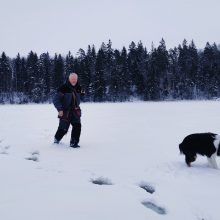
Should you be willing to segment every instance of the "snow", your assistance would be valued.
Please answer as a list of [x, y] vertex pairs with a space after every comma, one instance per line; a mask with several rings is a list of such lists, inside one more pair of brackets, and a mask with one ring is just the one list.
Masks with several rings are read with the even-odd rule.
[[[161, 102], [107, 103], [102, 104], [82, 103], [82, 132], [80, 144], [82, 148], [76, 149], [69, 148], [70, 130], [59, 145], [52, 144], [54, 135], [58, 125], [57, 112], [52, 105], [0, 105], [0, 219], [8, 220], [19, 219], [46, 220], [50, 219], [57, 220], [63, 219], [68, 220], [76, 219], [85, 220], [132, 220], [159, 219], [180, 220], [219, 220], [220, 170], [210, 168], [205, 157], [198, 156], [190, 169], [185, 165], [184, 156], [179, 153], [178, 145], [187, 134], [198, 132], [209, 132], [219, 133], [219, 115], [220, 101], [191, 101], [187, 102]], [[219, 157], [216, 161], [219, 165]]]

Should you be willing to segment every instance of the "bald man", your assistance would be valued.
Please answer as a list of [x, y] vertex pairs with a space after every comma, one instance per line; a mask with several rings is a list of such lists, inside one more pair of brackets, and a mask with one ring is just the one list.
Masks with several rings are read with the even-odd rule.
[[71, 134], [70, 147], [76, 148], [80, 147], [78, 143], [79, 143], [81, 131], [81, 110], [79, 104], [80, 106], [80, 96], [85, 94], [78, 82], [78, 75], [75, 73], [71, 73], [66, 83], [59, 87], [56, 94], [55, 95], [53, 101], [53, 103], [58, 112], [59, 124], [57, 131], [54, 138], [54, 143], [59, 144], [60, 141], [63, 137], [68, 131], [70, 124], [72, 125], [72, 130]]

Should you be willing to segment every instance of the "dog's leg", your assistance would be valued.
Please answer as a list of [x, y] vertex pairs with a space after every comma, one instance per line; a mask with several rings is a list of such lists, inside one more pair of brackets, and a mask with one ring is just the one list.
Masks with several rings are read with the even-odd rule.
[[212, 168], [217, 169], [218, 169], [218, 166], [216, 160], [216, 153], [215, 153], [210, 156], [212, 157], [207, 157], [209, 163]]

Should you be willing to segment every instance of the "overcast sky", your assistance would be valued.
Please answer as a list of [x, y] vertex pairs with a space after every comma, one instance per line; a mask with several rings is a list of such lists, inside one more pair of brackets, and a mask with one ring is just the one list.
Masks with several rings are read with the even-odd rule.
[[18, 52], [26, 56], [31, 50], [40, 53], [48, 51], [52, 56], [55, 53], [67, 54], [69, 50], [75, 55], [79, 48], [87, 49], [88, 44], [94, 44], [98, 49], [102, 42], [107, 43], [110, 38], [113, 44], [113, 48], [121, 49], [123, 45], [127, 47], [133, 40], [136, 44], [140, 39], [146, 47], [150, 50], [152, 41], [157, 46], [162, 37], [164, 38], [168, 49], [178, 45], [185, 38], [189, 41], [194, 40], [197, 48], [204, 48], [206, 41], [220, 43], [220, 0], [116, 0], [14, 0], [0, 0], [0, 52], [5, 51], [7, 55], [14, 57]]

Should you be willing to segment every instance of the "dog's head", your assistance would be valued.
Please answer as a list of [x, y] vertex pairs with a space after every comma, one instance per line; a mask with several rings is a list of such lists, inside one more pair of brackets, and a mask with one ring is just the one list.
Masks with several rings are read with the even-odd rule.
[[186, 164], [190, 167], [192, 162], [194, 162], [195, 161], [197, 156], [194, 154], [185, 154], [185, 160]]

